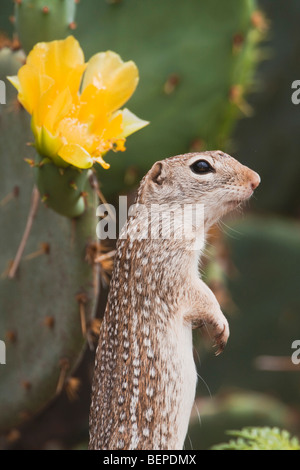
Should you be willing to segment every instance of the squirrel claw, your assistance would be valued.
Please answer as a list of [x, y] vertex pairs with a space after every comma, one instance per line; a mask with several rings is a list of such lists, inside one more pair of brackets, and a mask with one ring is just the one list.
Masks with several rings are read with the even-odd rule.
[[227, 323], [225, 323], [224, 322], [222, 331], [215, 335], [214, 339], [215, 339], [214, 347], [218, 347], [217, 351], [216, 351], [215, 355], [218, 356], [223, 352], [226, 346], [229, 335], [229, 328]]
[[218, 346], [219, 346], [217, 351], [215, 352], [215, 356], [218, 356], [222, 354], [226, 346], [226, 343], [225, 342], [221, 342]]

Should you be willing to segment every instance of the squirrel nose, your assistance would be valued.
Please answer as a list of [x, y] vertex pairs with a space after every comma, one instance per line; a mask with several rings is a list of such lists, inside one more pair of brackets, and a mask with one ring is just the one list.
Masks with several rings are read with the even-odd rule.
[[261, 181], [261, 179], [259, 175], [257, 173], [253, 172], [251, 179], [251, 187], [253, 191], [258, 187]]

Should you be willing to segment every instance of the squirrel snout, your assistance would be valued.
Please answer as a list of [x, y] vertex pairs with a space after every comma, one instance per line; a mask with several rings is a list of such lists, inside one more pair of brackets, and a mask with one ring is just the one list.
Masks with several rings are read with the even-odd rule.
[[253, 191], [258, 187], [261, 181], [261, 179], [259, 175], [255, 172], [252, 172], [250, 181], [251, 187]]

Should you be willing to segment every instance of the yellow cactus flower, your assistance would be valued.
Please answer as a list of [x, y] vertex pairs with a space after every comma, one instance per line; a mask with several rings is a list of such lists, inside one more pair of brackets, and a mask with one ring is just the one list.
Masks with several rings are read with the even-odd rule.
[[96, 161], [106, 168], [110, 167], [102, 158], [108, 150], [124, 151], [126, 137], [146, 126], [148, 122], [141, 120], [127, 109], [119, 110], [133, 94], [137, 86], [139, 78], [138, 69], [133, 61], [123, 62], [119, 55], [110, 51], [94, 55], [86, 65], [83, 52], [76, 38], [71, 36], [64, 40], [37, 44], [29, 54], [25, 65], [19, 70], [18, 76], [8, 78], [18, 91], [18, 100], [32, 116], [32, 129], [35, 139], [35, 146], [41, 157], [48, 157], [58, 166], [65, 167], [69, 165], [83, 169], [90, 168]]

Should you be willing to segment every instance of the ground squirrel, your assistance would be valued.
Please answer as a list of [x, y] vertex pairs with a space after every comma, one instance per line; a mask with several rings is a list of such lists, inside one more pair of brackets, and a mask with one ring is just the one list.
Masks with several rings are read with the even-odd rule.
[[[108, 300], [97, 349], [90, 420], [90, 449], [127, 450], [155, 450], [182, 449], [187, 430], [196, 387], [196, 373], [192, 350], [192, 329], [209, 324], [220, 354], [225, 347], [229, 334], [228, 324], [213, 293], [199, 277], [198, 264], [204, 245], [204, 236], [208, 229], [224, 215], [252, 196], [260, 181], [259, 175], [220, 150], [176, 156], [156, 163], [143, 179], [138, 192], [136, 210], [129, 219], [118, 241], [114, 268]], [[154, 204], [174, 212], [177, 230], [184, 225], [188, 235], [184, 237], [159, 237], [144, 236], [150, 225], [141, 207], [148, 209]], [[196, 204], [204, 206], [204, 223], [194, 223], [188, 214], [184, 221], [178, 219], [181, 207], [189, 207]], [[158, 208], [151, 211], [151, 226], [159, 236], [159, 221]], [[203, 236], [203, 242], [195, 249], [195, 236]]]

